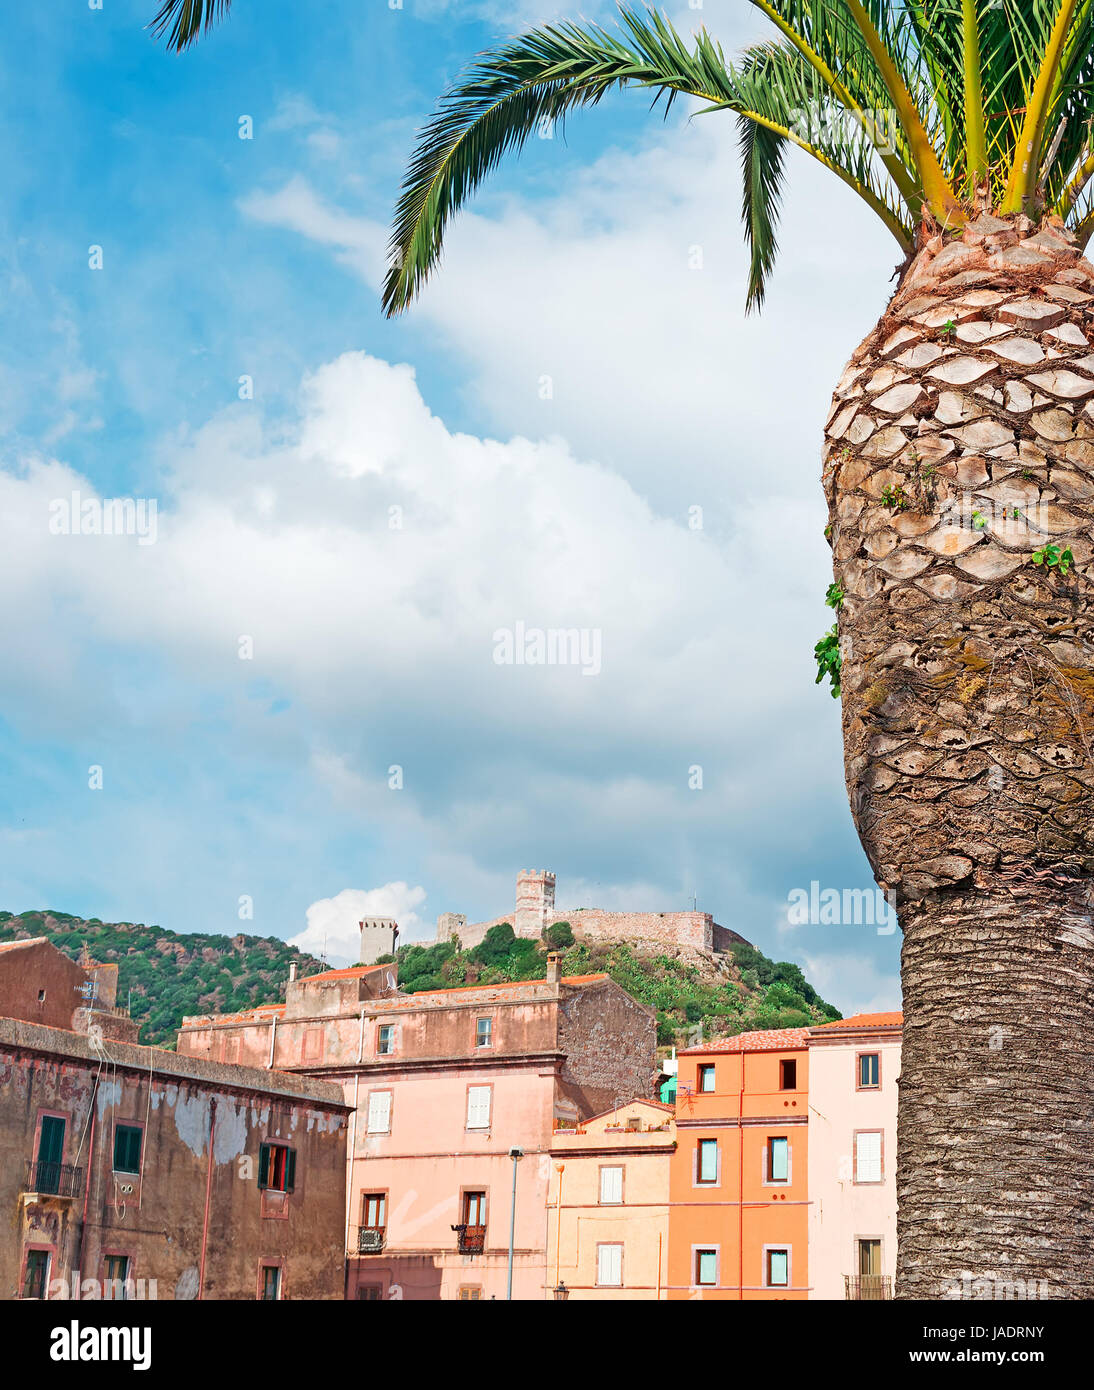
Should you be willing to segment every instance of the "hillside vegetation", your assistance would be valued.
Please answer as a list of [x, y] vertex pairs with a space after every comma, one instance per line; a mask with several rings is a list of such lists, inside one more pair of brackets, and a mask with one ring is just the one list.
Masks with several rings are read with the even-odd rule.
[[408, 993], [467, 984], [487, 984], [544, 978], [546, 950], [562, 949], [564, 975], [606, 972], [634, 997], [656, 1012], [660, 1044], [685, 1043], [701, 1027], [703, 1037], [730, 1036], [747, 1030], [808, 1026], [841, 1018], [840, 1012], [819, 997], [796, 964], [772, 961], [755, 948], [741, 943], [720, 958], [720, 967], [702, 968], [690, 958], [644, 951], [630, 943], [577, 943], [569, 923], [559, 922], [547, 929], [542, 943], [516, 936], [509, 924], [492, 927], [480, 945], [466, 952], [450, 941], [427, 946], [409, 944], [385, 960], [398, 960], [400, 987]]

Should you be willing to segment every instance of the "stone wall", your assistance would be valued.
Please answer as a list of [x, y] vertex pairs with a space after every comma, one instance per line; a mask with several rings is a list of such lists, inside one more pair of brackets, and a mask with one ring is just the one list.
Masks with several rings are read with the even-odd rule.
[[[734, 942], [748, 944], [741, 935], [714, 922], [712, 914], [695, 911], [652, 913], [619, 912], [600, 909], [557, 910], [548, 917], [547, 927], [558, 921], [568, 921], [578, 939], [596, 942], [633, 941], [652, 946], [687, 946], [706, 952], [727, 951]], [[466, 924], [466, 918], [460, 918], [460, 924], [450, 920], [458, 914], [445, 914], [438, 920], [437, 941], [457, 937], [464, 950], [471, 949], [481, 943], [490, 927], [506, 922], [516, 928], [516, 914], [508, 914], [484, 923]], [[517, 931], [517, 935], [534, 935]]]
[[612, 981], [606, 978], [600, 985], [562, 991], [559, 1015], [559, 1048], [567, 1055], [560, 1078], [564, 1089], [576, 1103], [582, 1117], [600, 1113], [630, 1099], [653, 1097], [656, 1050], [656, 1016]]

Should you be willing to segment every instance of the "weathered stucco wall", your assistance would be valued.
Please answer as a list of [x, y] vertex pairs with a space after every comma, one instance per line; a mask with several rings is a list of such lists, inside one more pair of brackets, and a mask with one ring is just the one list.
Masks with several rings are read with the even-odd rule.
[[[0, 1019], [0, 1212], [0, 1297], [18, 1297], [27, 1248], [45, 1248], [51, 1256], [50, 1278], [70, 1290], [74, 1270], [82, 1281], [103, 1281], [107, 1255], [128, 1255], [133, 1280], [155, 1280], [155, 1297], [195, 1299], [202, 1281], [205, 1298], [255, 1299], [262, 1263], [282, 1265], [282, 1297], [331, 1299], [343, 1296], [343, 1240], [347, 1109], [337, 1088], [316, 1080], [217, 1066], [156, 1049], [110, 1044], [101, 1057], [84, 1037]], [[259, 1147], [270, 1141], [296, 1150], [296, 1188], [285, 1196], [258, 1190]], [[65, 1119], [61, 1183], [44, 1182], [36, 1162], [43, 1115]], [[140, 1173], [114, 1172], [114, 1137], [118, 1123], [143, 1129]], [[44, 1186], [60, 1185], [61, 1193], [24, 1199]]]

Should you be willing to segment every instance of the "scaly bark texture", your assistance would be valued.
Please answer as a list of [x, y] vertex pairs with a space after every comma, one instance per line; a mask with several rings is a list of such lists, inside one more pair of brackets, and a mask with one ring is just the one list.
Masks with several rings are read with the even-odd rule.
[[[846, 774], [853, 815], [879, 883], [896, 894], [902, 928], [905, 1029], [898, 1135], [899, 1296], [1010, 1296], [1026, 1287], [1053, 1297], [1094, 1297], [1094, 934], [1090, 931], [1094, 868], [1094, 457], [1094, 271], [1060, 223], [983, 215], [950, 242], [936, 235], [917, 253], [879, 326], [856, 351], [837, 388], [827, 426], [824, 470], [836, 580], [846, 593], [840, 621]], [[1073, 553], [1067, 574], [1032, 560], [1047, 543]]]

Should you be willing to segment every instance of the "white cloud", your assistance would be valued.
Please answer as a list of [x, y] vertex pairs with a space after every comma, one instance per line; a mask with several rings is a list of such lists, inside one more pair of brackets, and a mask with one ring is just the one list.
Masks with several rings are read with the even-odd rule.
[[901, 1006], [901, 993], [899, 975], [896, 970], [881, 970], [876, 959], [867, 954], [844, 951], [808, 952], [800, 959], [805, 976], [821, 997], [837, 1005], [846, 1016], [855, 1013], [899, 1010]]
[[374, 889], [344, 889], [334, 896], [313, 902], [307, 909], [307, 927], [289, 940], [289, 944], [317, 956], [322, 956], [333, 965], [350, 964], [360, 959], [360, 935], [358, 923], [368, 917], [391, 917], [398, 922], [402, 942], [423, 934], [425, 925], [414, 910], [425, 900], [426, 892], [421, 886], [409, 887], [405, 882], [395, 881]]

